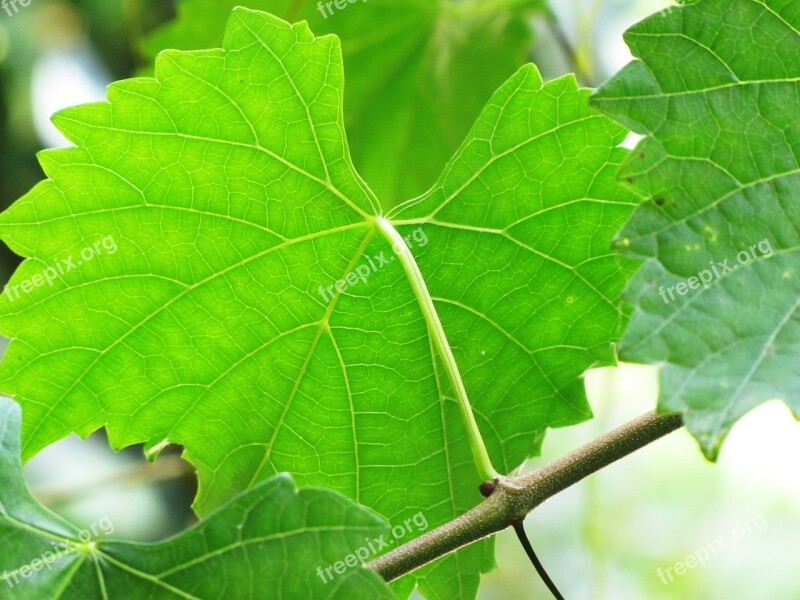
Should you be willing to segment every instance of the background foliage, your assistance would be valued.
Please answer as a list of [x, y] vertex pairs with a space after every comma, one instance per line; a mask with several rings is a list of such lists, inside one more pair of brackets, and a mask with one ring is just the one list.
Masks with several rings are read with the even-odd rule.
[[[796, 520], [790, 499], [798, 492], [792, 478], [779, 470], [780, 462], [774, 456], [789, 455], [796, 447], [785, 419], [771, 417], [782, 410], [770, 407], [758, 417], [769, 423], [770, 435], [765, 437], [757, 419], [737, 436], [736, 429], [717, 469], [700, 463], [690, 440], [677, 438], [637, 456], [616, 479], [613, 471], [601, 475], [533, 516], [530, 525], [538, 546], [553, 549], [555, 578], [568, 582], [567, 597], [600, 597], [604, 588], [612, 598], [621, 593], [657, 598], [681, 594], [714, 597], [744, 590], [747, 585], [775, 586], [769, 597], [796, 597], [795, 583], [783, 577], [780, 556]], [[29, 102], [33, 88], [27, 78], [32, 68], [58, 52], [80, 61], [91, 55], [90, 61], [105, 80], [127, 77], [136, 69], [147, 68], [147, 56], [137, 55], [142, 33], [169, 17], [160, 2], [152, 6], [107, 2], [66, 4], [51, 2], [2, 23], [5, 113], [2, 162], [4, 177], [0, 178], [3, 202], [10, 203], [42, 177], [31, 156], [47, 137], [34, 130], [35, 107]], [[668, 566], [704, 543], [707, 537], [725, 532], [756, 513], [765, 513], [770, 529], [746, 540], [705, 569], [694, 571], [665, 587], [655, 575], [655, 566]], [[611, 3], [592, 24], [598, 49], [603, 56], [593, 78], [596, 84], [623, 61], [614, 61], [610, 39], [620, 34], [623, 20], [629, 21], [659, 7], [644, 3], [641, 7]], [[555, 437], [544, 446], [547, 453], [573, 448], [582, 431], [597, 431], [622, 418], [611, 410], [607, 419], [602, 398], [608, 390], [602, 384], [590, 387], [600, 419]], [[625, 391], [617, 396], [613, 405], [629, 409], [644, 393], [648, 382], [637, 379], [639, 371], [611, 375], [610, 393], [622, 385]], [[533, 48], [534, 58], [552, 76], [571, 70], [554, 53], [547, 29], [540, 24], [539, 39], [548, 39]], [[652, 487], [644, 493], [631, 473], [650, 464], [677, 459], [685, 451], [679, 485], [672, 469], [656, 477], [647, 470]], [[648, 492], [647, 526], [620, 528], [611, 526], [640, 508]], [[584, 10], [562, 13], [567, 30], [582, 43], [587, 37], [585, 27], [576, 16]], [[744, 561], [756, 572], [770, 574], [766, 581], [742, 582], [740, 575]], [[492, 598], [512, 593], [506, 576], [496, 589], [489, 585], [482, 593]], [[525, 590], [536, 589], [527, 568], [519, 574]], [[74, 502], [75, 490], [66, 495], [60, 491], [53, 495]], [[775, 467], [757, 470], [758, 459]], [[653, 405], [652, 397], [638, 407], [643, 410]], [[573, 536], [564, 536], [564, 523], [568, 523]], [[579, 44], [579, 54], [586, 54], [586, 43]], [[759, 596], [763, 588], [754, 588], [751, 597]], [[586, 544], [590, 554], [576, 552]], [[642, 536], [642, 530], [654, 531], [652, 536]], [[45, 462], [37, 468], [52, 471]], [[605, 70], [603, 60], [611, 61]]]

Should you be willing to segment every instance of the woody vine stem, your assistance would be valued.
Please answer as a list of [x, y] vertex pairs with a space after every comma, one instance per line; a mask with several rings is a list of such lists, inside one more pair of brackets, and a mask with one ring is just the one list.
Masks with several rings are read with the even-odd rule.
[[481, 492], [489, 496], [479, 505], [453, 520], [377, 558], [367, 565], [389, 582], [458, 549], [522, 522], [527, 515], [544, 501], [601, 469], [682, 427], [682, 417], [676, 414], [660, 415], [651, 411], [600, 437], [592, 442], [533, 472], [516, 477], [497, 477], [492, 483], [481, 485]]

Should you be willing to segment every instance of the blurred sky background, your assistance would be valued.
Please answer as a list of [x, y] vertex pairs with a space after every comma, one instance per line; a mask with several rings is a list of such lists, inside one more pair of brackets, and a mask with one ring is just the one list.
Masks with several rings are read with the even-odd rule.
[[[751, 413], [731, 434], [716, 465], [707, 463], [688, 434], [681, 431], [645, 449], [546, 502], [527, 519], [526, 528], [542, 561], [568, 600], [621, 600], [681, 598], [794, 600], [800, 597], [800, 583], [791, 558], [800, 535], [800, 483], [795, 462], [800, 450], [800, 430], [787, 409], [775, 401]], [[0, 12], [0, 201], [5, 208], [43, 177], [34, 156], [39, 149], [66, 144], [48, 120], [58, 108], [105, 98], [105, 84], [132, 75], [143, 62], [136, 49], [143, 33], [172, 17], [174, 3], [163, 0], [35, 0], [12, 18]], [[195, 491], [194, 475], [175, 447], [166, 450], [153, 465], [143, 460], [141, 446], [114, 455], [101, 431], [84, 441], [72, 437], [46, 449], [26, 466], [27, 475], [41, 501], [82, 526], [110, 517], [117, 535], [142, 540], [158, 540], [188, 526], [193, 520], [190, 504]], [[668, 5], [658, 0], [558, 0], [552, 3], [588, 81], [596, 85], [631, 59], [621, 35], [632, 23]], [[546, 463], [655, 406], [657, 391], [656, 370], [635, 365], [589, 372], [587, 382], [596, 419], [579, 426], [548, 433], [541, 458], [530, 462], [529, 468]], [[480, 595], [481, 600], [505, 600], [549, 597], [511, 532], [498, 536], [498, 570], [485, 578]], [[534, 22], [539, 37], [531, 56], [549, 79], [572, 70], [549, 27], [542, 21]], [[656, 574], [693, 554], [700, 555], [715, 550], [705, 564], [665, 582]], [[6, 248], [0, 249], [0, 277], [5, 281], [17, 261]]]

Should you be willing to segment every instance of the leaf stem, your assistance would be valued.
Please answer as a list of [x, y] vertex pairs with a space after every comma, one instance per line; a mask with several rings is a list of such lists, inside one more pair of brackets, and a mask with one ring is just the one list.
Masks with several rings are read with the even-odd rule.
[[547, 572], [544, 566], [536, 554], [528, 537], [525, 531], [523, 521], [512, 524], [518, 539], [535, 569], [537, 573], [545, 584], [548, 589], [556, 600], [565, 600], [552, 579]]
[[387, 581], [391, 581], [434, 560], [513, 525], [521, 520], [544, 501], [599, 470], [672, 432], [682, 426], [682, 416], [675, 414], [660, 415], [652, 411], [604, 435], [590, 443], [535, 471], [518, 477], [499, 477], [495, 479], [496, 486], [489, 497], [473, 509], [451, 521], [377, 558], [367, 565]]
[[403, 238], [388, 220], [379, 216], [376, 221], [381, 232], [393, 247], [403, 267], [423, 313], [436, 349], [441, 358], [453, 389], [464, 421], [474, 461], [481, 479], [489, 480], [496, 478], [498, 474], [492, 464], [473, 412], [454, 356], [428, 289], [414, 257]]

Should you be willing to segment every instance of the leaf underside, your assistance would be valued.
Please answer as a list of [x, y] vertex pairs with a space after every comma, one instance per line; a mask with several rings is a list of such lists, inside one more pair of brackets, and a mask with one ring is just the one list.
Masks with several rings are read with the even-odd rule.
[[650, 200], [641, 205], [619, 237], [618, 246], [646, 262], [626, 293], [636, 310], [619, 349], [624, 360], [662, 365], [661, 409], [684, 413], [685, 422], [709, 458], [715, 459], [727, 433], [737, 420], [760, 403], [776, 398], [783, 399], [797, 416], [800, 411], [800, 235], [800, 4], [792, 0], [703, 0], [689, 6], [654, 16], [630, 29], [625, 38], [637, 59], [604, 85], [594, 97], [594, 105], [646, 137], [626, 163], [621, 174]]
[[[397, 524], [422, 511], [433, 526], [454, 518], [480, 501], [469, 441], [455, 392], [431, 340], [432, 322], [378, 224], [379, 202], [350, 163], [342, 115], [343, 73], [338, 38], [314, 37], [305, 23], [292, 26], [268, 14], [235, 10], [221, 50], [161, 53], [154, 77], [121, 81], [109, 87], [109, 101], [62, 111], [54, 122], [77, 147], [41, 153], [40, 161], [48, 177], [0, 217], [0, 236], [26, 259], [0, 299], [0, 330], [13, 340], [0, 369], [0, 389], [23, 404], [23, 457], [74, 431], [84, 436], [105, 425], [112, 445], [181, 443], [199, 475], [198, 513], [205, 514], [234, 494], [279, 472], [290, 472], [300, 486], [322, 486], [339, 491]], [[616, 301], [635, 265], [608, 250], [614, 234], [629, 217], [638, 197], [617, 183], [615, 173], [627, 153], [618, 147], [627, 132], [588, 107], [588, 93], [567, 77], [545, 84], [533, 65], [522, 68], [496, 92], [436, 185], [422, 197], [382, 216], [408, 241], [452, 351], [483, 437], [498, 470], [510, 472], [536, 451], [546, 427], [570, 425], [590, 417], [581, 376], [588, 367], [614, 363], [614, 344], [625, 318]], [[475, 598], [480, 574], [493, 566], [492, 542], [484, 540], [400, 580], [395, 590], [403, 597], [417, 584], [428, 598]], [[13, 291], [52, 264], [108, 238], [118, 250], [102, 252], [48, 284], [15, 296]], [[339, 290], [334, 284], [369, 266], [369, 274]]]

